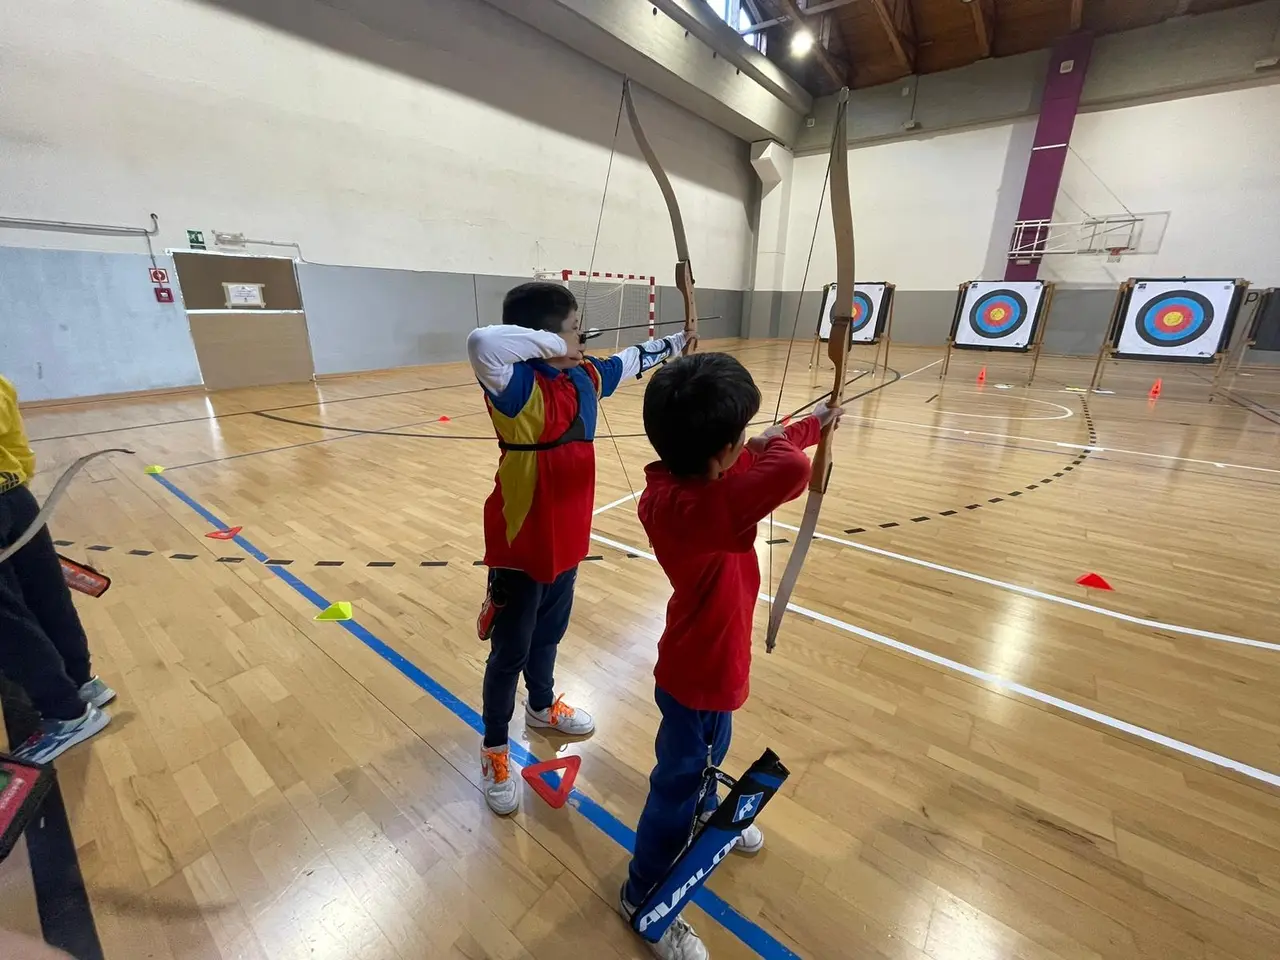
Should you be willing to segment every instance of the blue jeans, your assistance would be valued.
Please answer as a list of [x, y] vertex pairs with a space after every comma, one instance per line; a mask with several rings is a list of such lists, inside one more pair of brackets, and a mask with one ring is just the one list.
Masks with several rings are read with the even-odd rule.
[[534, 711], [549, 708], [554, 701], [554, 668], [558, 645], [567, 628], [572, 607], [577, 567], [563, 573], [550, 584], [542, 583], [517, 570], [495, 569], [490, 572], [490, 589], [493, 600], [500, 608], [494, 621], [483, 684], [484, 746], [498, 747], [508, 742], [508, 727], [513, 714], [519, 677], [523, 673], [528, 691], [528, 705]]
[[649, 891], [661, 881], [688, 841], [695, 816], [713, 811], [718, 803], [713, 779], [700, 805], [699, 798], [708, 765], [720, 766], [727, 752], [732, 734], [732, 712], [700, 711], [684, 707], [660, 687], [655, 687], [655, 699], [662, 715], [655, 742], [656, 764], [650, 776], [650, 790], [637, 826], [634, 856], [630, 864], [626, 898], [637, 907]]

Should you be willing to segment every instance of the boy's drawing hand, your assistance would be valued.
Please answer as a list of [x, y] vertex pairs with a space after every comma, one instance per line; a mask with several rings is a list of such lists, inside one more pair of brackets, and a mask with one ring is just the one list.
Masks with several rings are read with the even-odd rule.
[[832, 424], [832, 430], [838, 428], [839, 422], [844, 413], [844, 408], [837, 406], [833, 407], [824, 402], [820, 402], [814, 409], [813, 415], [818, 419], [824, 429], [828, 424]]
[[747, 444], [748, 448], [754, 453], [758, 454], [763, 451], [770, 441], [774, 438], [783, 435], [785, 429], [783, 425], [779, 424], [775, 424], [767, 428], [759, 435], [750, 439]]

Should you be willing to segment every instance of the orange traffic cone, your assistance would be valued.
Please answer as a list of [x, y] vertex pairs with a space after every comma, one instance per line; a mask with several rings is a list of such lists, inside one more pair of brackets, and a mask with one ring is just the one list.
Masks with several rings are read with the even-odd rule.
[[987, 377], [986, 367], [985, 366], [980, 369], [977, 379], [978, 385], [985, 384]]
[[1155, 399], [1160, 396], [1162, 388], [1162, 378], [1158, 378], [1153, 384], [1148, 395], [1150, 399]]

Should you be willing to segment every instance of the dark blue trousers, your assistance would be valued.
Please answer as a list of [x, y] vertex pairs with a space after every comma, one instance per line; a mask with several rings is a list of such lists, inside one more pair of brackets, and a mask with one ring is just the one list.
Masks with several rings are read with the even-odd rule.
[[637, 826], [634, 856], [630, 864], [626, 900], [637, 906], [652, 888], [661, 881], [688, 841], [695, 816], [714, 810], [718, 803], [713, 780], [700, 804], [699, 799], [708, 765], [720, 766], [727, 752], [732, 734], [732, 712], [698, 711], [684, 707], [659, 687], [655, 687], [655, 699], [662, 715], [655, 742], [656, 764], [650, 776], [650, 790]]
[[[0, 565], [0, 673], [25, 690], [37, 711], [48, 721], [79, 718], [86, 706], [78, 698], [78, 688], [91, 678], [89, 645], [64, 578], [54, 544], [46, 525], [20, 552]], [[36, 499], [25, 486], [0, 494], [0, 549], [16, 541], [35, 518], [39, 509]]]
[[550, 707], [554, 700], [554, 667], [559, 643], [567, 629], [571, 611], [577, 570], [576, 566], [549, 584], [537, 582], [523, 572], [507, 569], [495, 569], [490, 572], [490, 595], [498, 610], [493, 626], [483, 685], [484, 746], [490, 747], [506, 745], [520, 676], [524, 674], [530, 709], [541, 710]]

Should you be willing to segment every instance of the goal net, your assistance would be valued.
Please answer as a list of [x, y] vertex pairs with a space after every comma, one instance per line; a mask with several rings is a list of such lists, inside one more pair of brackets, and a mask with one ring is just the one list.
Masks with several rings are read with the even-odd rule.
[[654, 334], [656, 303], [656, 281], [654, 277], [631, 273], [567, 270], [536, 273], [538, 279], [558, 280], [566, 285], [578, 301], [582, 329], [586, 332], [597, 330], [601, 338], [619, 348], [622, 344], [638, 341]]

